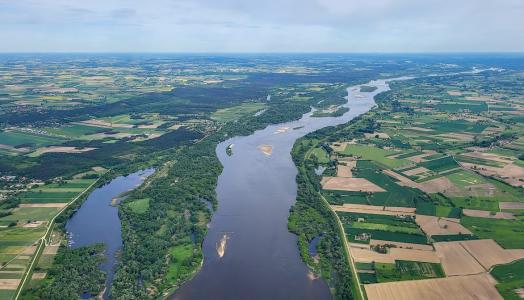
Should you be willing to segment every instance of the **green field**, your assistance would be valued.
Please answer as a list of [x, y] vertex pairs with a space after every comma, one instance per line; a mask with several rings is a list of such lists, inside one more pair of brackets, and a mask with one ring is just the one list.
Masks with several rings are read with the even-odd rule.
[[149, 209], [149, 206], [150, 198], [143, 198], [145, 199], [140, 199], [134, 200], [130, 202], [127, 202], [124, 204], [131, 208], [132, 211], [139, 214], [144, 213]]
[[25, 146], [34, 147], [38, 147], [50, 145], [55, 144], [61, 144], [64, 140], [57, 138], [39, 135], [30, 133], [15, 131], [10, 131], [8, 132], [4, 131], [0, 131], [0, 144], [9, 145], [15, 147]]
[[430, 238], [435, 242], [439, 242], [456, 241], [475, 240], [479, 238], [478, 237], [474, 235], [464, 234], [452, 234], [450, 235], [434, 235]]
[[524, 221], [520, 220], [514, 220], [492, 219], [468, 217], [463, 217], [460, 223], [473, 232], [477, 236], [482, 239], [493, 239], [499, 243], [503, 247], [507, 249], [520, 249], [524, 248]]
[[386, 157], [392, 155], [398, 153], [398, 151], [390, 150], [386, 150], [379, 148], [371, 146], [363, 145], [347, 145], [345, 149], [341, 153], [345, 155], [349, 155], [356, 156], [360, 157], [365, 160], [371, 160], [376, 162], [388, 168], [397, 168], [411, 164], [411, 162], [406, 160], [400, 159], [394, 159]]
[[369, 284], [378, 283], [377, 278], [375, 273], [363, 272], [358, 272], [358, 274], [360, 281], [361, 284]]
[[15, 290], [0, 290], [0, 300], [9, 300], [13, 299], [13, 298], [15, 294]]
[[242, 104], [235, 106], [218, 110], [211, 115], [211, 119], [221, 122], [228, 122], [236, 120], [244, 116], [253, 114], [260, 110], [264, 109], [267, 105], [263, 103], [242, 103]]
[[485, 102], [475, 101], [468, 101], [462, 100], [461, 102], [447, 103], [443, 103], [437, 104], [437, 109], [441, 111], [444, 111], [452, 113], [456, 113], [462, 111], [468, 111], [474, 113], [478, 113], [483, 112], [488, 110], [488, 106]]
[[459, 167], [459, 166], [456, 162], [451, 156], [446, 156], [448, 157], [445, 157], [433, 160], [426, 161], [419, 163], [419, 165], [435, 172], [441, 172], [453, 169]]
[[67, 125], [60, 127], [47, 127], [42, 129], [50, 134], [72, 138], [79, 138], [86, 135], [94, 134], [104, 132], [110, 129], [84, 125], [74, 124], [72, 125]]
[[24, 207], [22, 208], [17, 208], [13, 210], [11, 215], [0, 218], [0, 221], [48, 221], [57, 214], [60, 208], [45, 208], [37, 207], [39, 208], [31, 207]]
[[440, 264], [432, 263], [409, 261], [402, 261], [400, 260], [395, 262], [395, 264], [381, 263], [375, 263], [376, 276], [378, 282], [388, 282], [395, 281], [414, 280], [445, 277], [445, 275]]
[[505, 299], [516, 300], [521, 299], [513, 290], [524, 287], [524, 260], [520, 260], [509, 264], [496, 266], [492, 269], [490, 273], [498, 282], [496, 286], [497, 289], [504, 298]]
[[393, 216], [344, 212], [337, 212], [339, 216], [350, 241], [362, 243], [363, 242], [367, 243], [370, 240], [364, 241], [356, 240], [355, 236], [366, 232], [371, 238], [376, 239], [403, 242], [407, 242], [423, 244], [427, 244], [427, 239], [413, 219]]
[[460, 162], [471, 163], [481, 165], [496, 167], [500, 168], [504, 167], [505, 164], [497, 161], [479, 158], [477, 158], [461, 155], [457, 155], [455, 158]]
[[314, 156], [316, 159], [318, 163], [324, 163], [322, 164], [329, 163], [330, 159], [328, 154], [323, 148], [319, 147], [320, 148], [315, 148], [310, 152], [312, 156]]
[[395, 179], [383, 173], [381, 168], [372, 162], [370, 161], [359, 160], [357, 163], [357, 167], [353, 171], [355, 177], [365, 178], [387, 191], [385, 192], [376, 192], [366, 196], [369, 203], [374, 205], [400, 206], [405, 207], [415, 207], [415, 203], [417, 199], [425, 198], [420, 190], [402, 186], [396, 183]]
[[172, 284], [176, 284], [180, 282], [182, 276], [187, 275], [189, 271], [193, 269], [191, 263], [193, 259], [194, 254], [194, 246], [191, 244], [184, 244], [170, 248], [171, 262], [170, 262], [166, 277], [165, 276], [166, 280]]
[[452, 183], [458, 187], [463, 188], [470, 185], [483, 184], [488, 182], [482, 177], [474, 173], [463, 170], [460, 170], [462, 171], [451, 173], [453, 174], [446, 175], [446, 176]]

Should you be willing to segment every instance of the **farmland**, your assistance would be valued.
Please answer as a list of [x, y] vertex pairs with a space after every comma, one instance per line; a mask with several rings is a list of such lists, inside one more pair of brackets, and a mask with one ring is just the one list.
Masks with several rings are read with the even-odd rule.
[[[502, 78], [496, 74], [426, 78], [393, 82], [391, 91], [377, 96], [378, 108], [366, 114], [358, 121], [323, 130], [310, 137], [306, 136], [300, 145], [330, 143], [329, 160], [312, 160], [310, 156], [305, 157], [311, 168], [323, 167], [327, 169], [319, 179], [310, 176], [310, 181], [320, 180], [319, 193], [330, 205], [342, 225], [349, 247], [349, 254], [355, 261], [360, 283], [364, 285], [370, 299], [382, 299], [380, 289], [393, 289], [402, 285], [389, 282], [415, 282], [419, 279], [431, 279], [441, 283], [440, 279], [455, 275], [469, 285], [473, 274], [481, 274], [488, 284], [486, 292], [496, 295], [494, 279], [488, 274], [494, 265], [494, 271], [524, 255], [522, 212], [524, 200], [524, 181], [519, 178], [522, 166], [517, 148], [524, 130], [522, 123], [509, 121], [514, 110], [524, 111], [521, 86], [515, 91], [497, 84]], [[361, 189], [337, 189], [326, 182], [335, 182], [341, 165], [345, 166], [348, 159], [356, 161], [340, 180], [366, 180], [382, 189], [365, 190], [366, 185], [360, 184]], [[501, 283], [496, 286], [501, 294], [510, 299], [521, 282], [507, 279], [508, 283]], [[405, 250], [426, 252], [424, 256], [415, 251], [410, 256], [412, 260], [404, 261], [401, 254]], [[506, 74], [504, 80], [517, 80], [521, 75]], [[507, 97], [512, 104], [507, 106], [502, 105]], [[304, 153], [314, 153], [313, 148], [305, 148]], [[446, 286], [449, 281], [442, 280], [442, 286]], [[415, 250], [422, 246], [430, 249]]]
[[524, 260], [520, 260], [509, 264], [497, 266], [491, 270], [490, 274], [499, 282], [496, 287], [501, 294], [505, 299], [520, 299], [520, 298], [516, 291], [524, 285]]
[[[271, 221], [254, 236], [228, 232], [231, 248], [255, 237], [259, 255], [253, 263], [260, 271], [276, 266], [264, 258], [276, 245], [267, 242], [277, 232], [289, 239], [311, 271], [307, 282], [324, 279], [326, 290], [338, 299], [362, 298], [375, 299], [385, 290], [395, 295], [398, 286], [418, 292], [436, 287], [436, 296], [449, 290], [499, 297], [492, 276], [508, 283], [511, 271], [494, 271], [520, 257], [523, 246], [522, 218], [524, 165], [521, 155], [524, 145], [522, 73], [518, 63], [477, 58], [464, 61], [446, 57], [388, 56], [384, 59], [341, 56], [237, 56], [117, 55], [93, 57], [79, 54], [70, 56], [0, 57], [0, 260], [2, 264], [0, 298], [12, 298], [19, 289], [24, 299], [94, 296], [102, 289], [104, 277], [97, 266], [102, 259], [103, 245], [70, 250], [63, 226], [76, 207], [67, 206], [94, 185], [140, 169], [155, 167], [156, 173], [144, 185], [118, 199], [123, 243], [111, 291], [113, 299], [153, 299], [166, 297], [194, 275], [205, 263], [215, 263], [212, 257], [202, 260], [207, 231], [223, 227], [207, 227], [216, 208], [225, 208], [216, 194], [219, 174], [227, 174], [215, 148], [226, 139], [248, 137], [266, 126], [296, 120], [314, 108], [310, 123], [325, 122], [348, 111], [343, 105], [350, 85], [357, 104], [379, 88], [369, 80], [409, 75], [414, 79], [390, 82], [391, 90], [375, 96], [377, 106], [348, 123], [315, 131], [296, 141], [291, 155], [297, 168], [296, 184], [286, 184], [291, 196], [284, 210], [263, 214], [269, 200], [281, 200], [279, 195], [267, 194], [263, 203], [254, 202], [259, 193], [249, 194], [235, 210], [251, 208], [254, 218], [234, 218], [247, 229], [259, 216]], [[268, 169], [284, 148], [265, 140], [252, 147]], [[274, 127], [267, 140], [303, 134], [310, 124], [302, 126]], [[253, 258], [233, 248], [220, 260], [223, 265]], [[277, 182], [280, 174], [252, 169], [254, 176]], [[497, 65], [503, 70], [433, 76]], [[238, 144], [227, 159], [243, 158], [246, 154]], [[349, 107], [349, 113], [358, 112], [358, 105]], [[289, 209], [288, 229], [283, 225]], [[265, 188], [264, 193], [274, 193], [277, 189]], [[242, 170], [256, 166], [242, 163]], [[295, 194], [297, 203], [289, 210]], [[260, 284], [260, 277], [249, 283]], [[218, 222], [229, 215], [219, 215]], [[507, 288], [498, 288], [505, 295]]]
[[[76, 179], [62, 180], [41, 185], [35, 185], [26, 191], [17, 195], [17, 205], [9, 209], [0, 220], [3, 228], [0, 229], [0, 240], [3, 246], [0, 250], [0, 258], [2, 266], [1, 271], [9, 273], [13, 280], [17, 279], [19, 284], [24, 279], [26, 274], [32, 275], [28, 280], [27, 285], [31, 287], [39, 284], [46, 276], [52, 265], [53, 260], [61, 241], [64, 237], [60, 230], [53, 230], [55, 225], [55, 218], [70, 204], [76, 200], [96, 182], [96, 178]], [[49, 245], [39, 246], [43, 238], [49, 241]], [[17, 284], [7, 289], [14, 293], [18, 286]], [[93, 171], [89, 173], [99, 177], [101, 172]], [[33, 260], [37, 263], [32, 265]]]

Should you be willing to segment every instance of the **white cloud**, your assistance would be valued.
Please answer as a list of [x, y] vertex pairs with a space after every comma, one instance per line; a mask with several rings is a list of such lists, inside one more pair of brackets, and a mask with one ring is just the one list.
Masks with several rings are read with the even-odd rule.
[[172, 52], [181, 51], [218, 52], [222, 51], [245, 52], [279, 52], [283, 51], [314, 52], [319, 51], [358, 52], [483, 51], [524, 51], [524, 1], [516, 0], [424, 0], [272, 0], [260, 1], [238, 0], [92, 0], [88, 1], [56, 0], [0, 0], [0, 51], [163, 51]]

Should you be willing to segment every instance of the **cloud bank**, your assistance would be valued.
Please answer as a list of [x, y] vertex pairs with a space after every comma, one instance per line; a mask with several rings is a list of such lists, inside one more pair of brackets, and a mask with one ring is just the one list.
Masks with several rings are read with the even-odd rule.
[[524, 0], [424, 0], [267, 0], [263, 1], [241, 0], [80, 0], [0, 0], [0, 52], [91, 52], [335, 52], [449, 52], [524, 51]]

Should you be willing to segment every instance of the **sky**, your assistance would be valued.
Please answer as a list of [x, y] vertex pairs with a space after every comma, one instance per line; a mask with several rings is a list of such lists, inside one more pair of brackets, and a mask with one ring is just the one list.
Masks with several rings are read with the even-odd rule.
[[524, 52], [524, 0], [168, 0], [0, 0], [0, 52], [281, 52], [520, 52]]

